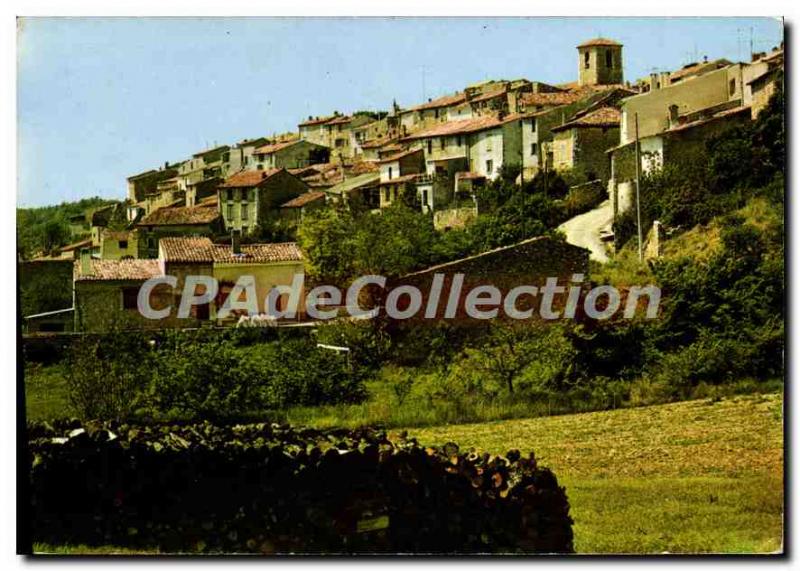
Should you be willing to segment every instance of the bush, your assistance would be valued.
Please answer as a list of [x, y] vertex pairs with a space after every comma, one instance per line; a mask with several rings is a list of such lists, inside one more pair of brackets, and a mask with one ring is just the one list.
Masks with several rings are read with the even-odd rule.
[[143, 426], [69, 423], [29, 425], [31, 463], [31, 501], [34, 541], [55, 544], [113, 545], [136, 548], [158, 548], [161, 552], [362, 553], [486, 553], [574, 552], [568, 499], [551, 471], [538, 465], [532, 453], [526, 458], [515, 450], [502, 457], [461, 450], [454, 444], [429, 449], [402, 437], [392, 439], [374, 429], [324, 432], [261, 424], [221, 426], [211, 424]]
[[143, 403], [141, 398], [147, 386], [154, 363], [153, 353], [146, 338], [138, 333], [115, 331], [103, 336], [85, 335], [75, 340], [67, 353], [66, 364], [68, 395], [71, 406], [83, 419], [123, 419], [129, 417]]

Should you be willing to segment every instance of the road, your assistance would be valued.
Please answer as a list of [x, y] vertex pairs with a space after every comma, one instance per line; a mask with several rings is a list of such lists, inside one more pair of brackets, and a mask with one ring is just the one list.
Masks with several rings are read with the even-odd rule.
[[605, 230], [610, 230], [613, 219], [613, 208], [609, 198], [594, 209], [570, 219], [558, 227], [566, 234], [567, 242], [571, 244], [589, 249], [591, 259], [604, 263], [608, 261], [605, 244], [600, 240], [600, 231]]

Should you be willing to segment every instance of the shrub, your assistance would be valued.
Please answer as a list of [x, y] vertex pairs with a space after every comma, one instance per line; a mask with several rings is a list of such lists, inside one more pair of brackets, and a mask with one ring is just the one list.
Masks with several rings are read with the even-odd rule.
[[551, 471], [538, 465], [532, 453], [527, 458], [512, 450], [503, 457], [461, 450], [452, 442], [440, 448], [426, 448], [401, 436], [391, 439], [378, 430], [335, 431], [295, 430], [284, 426], [260, 424], [221, 426], [212, 424], [143, 426], [60, 423], [55, 426], [29, 425], [29, 450], [32, 456], [31, 499], [34, 541], [55, 544], [113, 545], [137, 548], [157, 548], [163, 552], [362, 553], [502, 553], [573, 552], [573, 537], [566, 494]]
[[153, 354], [146, 338], [140, 334], [131, 332], [114, 331], [105, 335], [85, 335], [77, 338], [67, 352], [66, 365], [66, 379], [70, 404], [81, 417], [87, 419], [123, 419], [132, 415], [137, 408], [143, 404], [141, 397], [147, 385], [153, 366]]

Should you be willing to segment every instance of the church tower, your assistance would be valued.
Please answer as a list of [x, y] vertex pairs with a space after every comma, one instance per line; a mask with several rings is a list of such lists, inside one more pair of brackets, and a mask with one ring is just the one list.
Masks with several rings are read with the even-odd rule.
[[579, 54], [579, 86], [619, 84], [623, 83], [622, 55], [622, 44], [606, 38], [597, 38], [584, 42], [577, 46]]

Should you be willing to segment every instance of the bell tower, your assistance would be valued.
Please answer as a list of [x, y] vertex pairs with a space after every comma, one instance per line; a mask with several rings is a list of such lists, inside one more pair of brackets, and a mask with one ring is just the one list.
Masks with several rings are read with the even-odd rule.
[[622, 44], [606, 38], [596, 38], [587, 41], [577, 46], [579, 54], [579, 86], [620, 84], [623, 82]]

